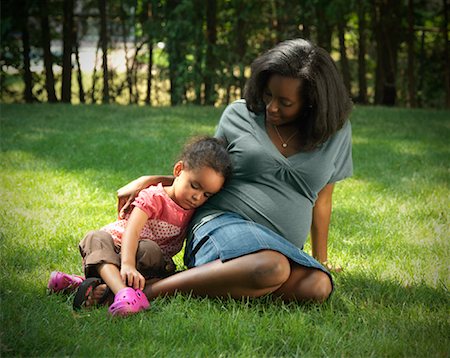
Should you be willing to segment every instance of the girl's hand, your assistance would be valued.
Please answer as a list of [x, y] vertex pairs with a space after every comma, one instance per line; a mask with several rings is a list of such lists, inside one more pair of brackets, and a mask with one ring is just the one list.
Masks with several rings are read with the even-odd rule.
[[135, 267], [128, 265], [124, 264], [126, 265], [122, 265], [120, 272], [122, 279], [123, 283], [128, 286], [133, 288], [134, 289], [138, 289], [142, 290], [144, 289], [146, 280], [145, 279], [141, 274]]

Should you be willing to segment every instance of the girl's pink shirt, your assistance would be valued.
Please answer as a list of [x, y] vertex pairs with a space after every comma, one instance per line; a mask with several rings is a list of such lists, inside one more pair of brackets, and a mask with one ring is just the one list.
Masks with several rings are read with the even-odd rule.
[[[140, 240], [148, 239], [156, 242], [161, 249], [165, 258], [171, 258], [181, 250], [187, 226], [195, 210], [188, 210], [184, 209], [174, 202], [166, 193], [161, 183], [156, 186], [152, 186], [141, 191], [135, 200], [132, 205], [139, 208], [148, 215], [148, 219], [143, 228], [140, 235]], [[120, 247], [122, 238], [129, 218], [129, 213], [125, 218], [107, 225], [101, 229], [111, 234], [114, 240], [115, 245]]]

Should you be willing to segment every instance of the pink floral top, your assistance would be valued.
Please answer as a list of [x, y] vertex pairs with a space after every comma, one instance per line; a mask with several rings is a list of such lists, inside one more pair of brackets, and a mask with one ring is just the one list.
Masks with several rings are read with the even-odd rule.
[[[155, 241], [161, 249], [165, 258], [171, 258], [181, 250], [187, 226], [195, 210], [188, 210], [184, 209], [174, 202], [166, 193], [161, 183], [156, 186], [152, 186], [141, 191], [135, 200], [132, 205], [139, 208], [148, 215], [148, 219], [141, 232], [140, 240], [147, 239]], [[114, 240], [115, 245], [120, 247], [122, 238], [130, 215], [128, 214], [125, 218], [107, 225], [101, 229], [111, 234]]]

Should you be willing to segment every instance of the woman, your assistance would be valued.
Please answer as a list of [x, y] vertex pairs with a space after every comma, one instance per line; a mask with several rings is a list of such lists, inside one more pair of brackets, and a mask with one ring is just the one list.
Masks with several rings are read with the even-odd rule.
[[[327, 241], [334, 183], [352, 174], [351, 142], [351, 127], [347, 119], [351, 109], [351, 101], [334, 62], [326, 51], [302, 39], [284, 41], [259, 57], [252, 64], [250, 77], [244, 95], [245, 100], [236, 101], [225, 109], [215, 136], [225, 139], [233, 161], [234, 173], [229, 183], [196, 212], [191, 223], [185, 253], [185, 263], [190, 269], [153, 283], [147, 283], [144, 291], [149, 299], [178, 292], [191, 292], [195, 295], [219, 297], [256, 297], [271, 294], [287, 301], [327, 300], [333, 288], [331, 276], [321, 264], [301, 250], [311, 230], [313, 256], [323, 263], [327, 260]], [[132, 182], [118, 191], [121, 214], [139, 190], [160, 181], [169, 185], [172, 177], [146, 176]]]

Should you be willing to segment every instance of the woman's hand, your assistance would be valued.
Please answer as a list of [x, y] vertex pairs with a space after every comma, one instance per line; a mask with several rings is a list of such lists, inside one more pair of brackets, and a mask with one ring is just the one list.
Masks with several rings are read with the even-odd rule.
[[336, 265], [327, 261], [323, 261], [322, 264], [327, 270], [331, 272], [338, 273], [343, 271], [343, 269], [340, 265]]
[[146, 188], [151, 185], [155, 185], [161, 182], [165, 185], [171, 185], [173, 181], [173, 177], [169, 176], [143, 176], [139, 178], [118, 189], [117, 193], [118, 199], [118, 208], [119, 218], [123, 219], [127, 213], [131, 212], [131, 204], [142, 189]]
[[142, 290], [144, 289], [146, 280], [145, 279], [142, 275], [135, 267], [131, 265], [123, 264], [120, 271], [121, 277], [124, 284], [135, 289], [139, 289]]

